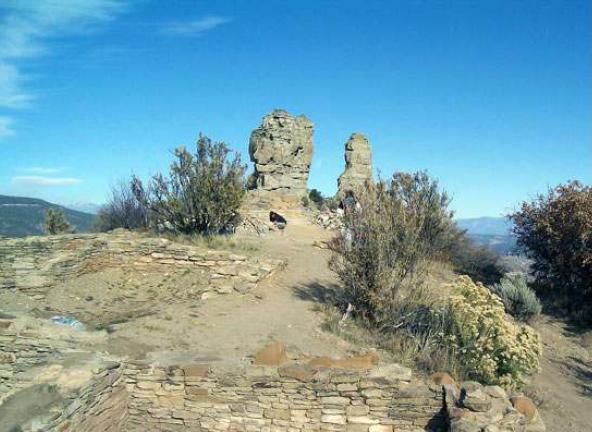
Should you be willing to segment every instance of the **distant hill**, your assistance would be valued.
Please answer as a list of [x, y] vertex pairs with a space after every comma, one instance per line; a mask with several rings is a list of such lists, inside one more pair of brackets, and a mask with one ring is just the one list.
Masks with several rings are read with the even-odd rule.
[[77, 232], [85, 232], [89, 231], [94, 221], [95, 216], [90, 214], [74, 210], [39, 199], [31, 198], [0, 195], [0, 236], [15, 237], [22, 237], [32, 235], [44, 235], [43, 223], [47, 209], [52, 208], [56, 208], [63, 211], [68, 221], [76, 227]]
[[456, 219], [456, 222], [459, 227], [468, 231], [466, 232], [473, 234], [494, 235], [509, 236], [512, 228], [512, 224], [506, 217], [481, 217], [477, 218]]
[[97, 214], [102, 206], [98, 204], [90, 202], [74, 202], [70, 203], [62, 203], [62, 205], [70, 209], [78, 211], [95, 215]]
[[512, 223], [504, 217], [480, 217], [478, 218], [457, 219], [456, 222], [459, 227], [466, 230], [469, 237], [473, 239], [476, 243], [487, 247], [503, 255], [511, 253], [515, 248], [516, 244], [515, 239], [511, 234]]

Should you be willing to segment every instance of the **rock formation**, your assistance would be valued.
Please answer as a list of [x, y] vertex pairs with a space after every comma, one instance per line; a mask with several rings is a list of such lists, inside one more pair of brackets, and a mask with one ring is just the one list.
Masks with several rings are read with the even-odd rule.
[[251, 179], [251, 186], [259, 191], [276, 191], [282, 193], [300, 196], [307, 194], [307, 184], [313, 151], [313, 123], [303, 115], [295, 117], [283, 110], [277, 109], [264, 117], [261, 126], [253, 131], [250, 138], [249, 152], [251, 160], [255, 165], [255, 171]]
[[370, 145], [367, 139], [363, 134], [357, 133], [353, 133], [345, 145], [345, 160], [346, 166], [344, 171], [338, 180], [338, 194], [343, 194], [347, 191], [351, 191], [364, 186], [365, 182], [372, 179], [372, 158]]

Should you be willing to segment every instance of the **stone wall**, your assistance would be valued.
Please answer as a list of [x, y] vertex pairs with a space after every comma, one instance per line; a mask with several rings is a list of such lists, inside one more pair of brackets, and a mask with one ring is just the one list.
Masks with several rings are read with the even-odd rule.
[[10, 396], [19, 390], [30, 385], [33, 378], [29, 371], [34, 368], [46, 364], [48, 359], [56, 355], [60, 350], [59, 344], [55, 341], [50, 339], [40, 338], [38, 334], [30, 334], [26, 331], [17, 331], [11, 319], [0, 319], [0, 405]]
[[[535, 407], [528, 399], [520, 396], [510, 398], [502, 388], [470, 382], [457, 384], [445, 373], [435, 374], [429, 379], [414, 377], [410, 370], [397, 364], [377, 364], [370, 355], [337, 360], [324, 357], [301, 360], [291, 364], [281, 351], [275, 359], [282, 365], [261, 364], [269, 359], [269, 350], [256, 354], [254, 363], [227, 364], [219, 360], [213, 363], [195, 357], [189, 364], [162, 364], [141, 360], [124, 362], [101, 361], [88, 380], [71, 392], [64, 392], [64, 398], [49, 411], [24, 420], [20, 430], [25, 432], [42, 430], [66, 432], [223, 431], [329, 431], [358, 432], [435, 431], [474, 432], [504, 431], [543, 432], [545, 428]], [[32, 361], [19, 359], [18, 353], [11, 357], [12, 364], [41, 365], [45, 360], [45, 345], [19, 343], [15, 347], [29, 353], [22, 358], [37, 358]], [[22, 381], [22, 376], [15, 372], [14, 377]], [[36, 356], [37, 347], [43, 348]], [[0, 417], [3, 408], [0, 400]]]
[[[37, 329], [19, 328], [15, 325], [15, 319], [0, 319], [0, 419], [3, 412], [19, 406], [23, 412], [19, 418], [11, 416], [9, 425], [0, 423], [0, 431], [4, 425], [12, 430], [32, 431], [47, 430], [79, 432], [119, 432], [125, 430], [128, 410], [127, 395], [120, 363], [99, 360], [91, 372], [81, 367], [80, 354], [69, 339], [62, 339], [45, 335]], [[82, 385], [64, 389], [54, 381], [62, 372], [66, 384], [72, 384], [75, 377], [90, 375], [90, 379], [83, 379]], [[73, 373], [61, 367], [63, 362], [71, 363], [78, 373]], [[73, 361], [69, 361], [68, 355], [72, 355]], [[41, 405], [45, 410], [38, 410]], [[7, 408], [4, 404], [12, 406]]]
[[119, 363], [113, 362], [96, 371], [95, 376], [68, 401], [60, 416], [47, 426], [45, 430], [64, 432], [121, 432], [126, 430], [128, 414], [128, 397], [121, 372], [122, 368]]
[[126, 372], [129, 396], [129, 417], [126, 431], [214, 431], [218, 430], [247, 431], [319, 431], [387, 432], [398, 431], [446, 430], [446, 420], [443, 409], [441, 389], [437, 386], [431, 388], [424, 383], [414, 380], [406, 373], [401, 377], [399, 365], [388, 365], [372, 370], [356, 371], [327, 368], [316, 369], [305, 365], [293, 365], [280, 367], [260, 366], [247, 366], [242, 369], [218, 371], [207, 364], [168, 366], [157, 366], [135, 362], [127, 365]]
[[234, 290], [241, 292], [247, 291], [282, 265], [282, 261], [249, 259], [245, 256], [226, 251], [211, 251], [192, 246], [174, 243], [166, 239], [158, 238], [145, 238], [126, 232], [115, 234], [62, 235], [42, 237], [33, 237], [9, 239], [0, 238], [0, 288], [15, 288], [32, 293], [42, 293], [48, 288], [65, 279], [109, 267], [131, 266], [145, 270], [167, 267], [181, 267], [207, 270], [210, 287], [220, 293], [228, 293]]

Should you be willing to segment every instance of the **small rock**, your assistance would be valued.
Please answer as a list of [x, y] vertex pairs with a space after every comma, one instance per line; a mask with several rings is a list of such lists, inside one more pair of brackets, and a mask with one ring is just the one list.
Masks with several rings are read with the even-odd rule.
[[506, 392], [502, 387], [498, 386], [487, 386], [482, 389], [486, 392], [485, 393], [494, 398], [501, 399], [507, 399], [507, 396], [508, 397]]
[[463, 406], [475, 412], [484, 412], [488, 411], [491, 407], [491, 401], [489, 396], [481, 389], [471, 391], [467, 391], [462, 401]]
[[202, 300], [206, 300], [212, 298], [216, 296], [216, 294], [211, 292], [205, 292], [201, 294], [200, 299]]

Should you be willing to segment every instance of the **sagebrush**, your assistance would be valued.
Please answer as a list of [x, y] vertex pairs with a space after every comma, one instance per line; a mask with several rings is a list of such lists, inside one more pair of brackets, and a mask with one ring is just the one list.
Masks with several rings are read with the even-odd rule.
[[506, 309], [506, 311], [516, 318], [522, 321], [527, 321], [541, 313], [542, 307], [540, 302], [535, 293], [528, 285], [526, 277], [522, 274], [509, 274], [503, 277], [500, 282], [491, 286], [491, 290], [500, 297]]
[[330, 265], [342, 282], [346, 301], [352, 305], [356, 314], [378, 326], [396, 325], [401, 299], [422, 287], [425, 281], [425, 267], [430, 260], [439, 256], [449, 247], [453, 233], [452, 212], [448, 209], [449, 201], [447, 194], [439, 190], [438, 183], [422, 171], [413, 174], [395, 173], [389, 181], [382, 180], [356, 192], [357, 205], [344, 213], [344, 229], [330, 244], [333, 255]]
[[233, 152], [222, 142], [214, 142], [201, 134], [196, 145], [196, 150], [193, 154], [183, 147], [177, 148], [174, 152], [175, 159], [170, 166], [168, 178], [161, 174], [154, 175], [146, 188], [136, 176], [132, 180], [132, 189], [137, 200], [148, 209], [148, 216], [152, 225], [158, 228], [167, 229], [186, 234], [199, 233], [208, 235], [226, 232], [232, 229], [238, 221], [239, 216], [238, 211], [245, 194], [244, 174], [246, 166], [241, 163], [240, 156], [237, 152]]

